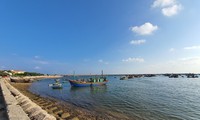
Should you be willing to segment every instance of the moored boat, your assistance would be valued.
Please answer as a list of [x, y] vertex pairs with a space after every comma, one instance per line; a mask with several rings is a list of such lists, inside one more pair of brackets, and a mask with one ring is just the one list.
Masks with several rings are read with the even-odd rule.
[[96, 86], [105, 85], [108, 81], [105, 77], [103, 78], [91, 78], [87, 80], [84, 79], [80, 80], [69, 80], [69, 81], [71, 85], [71, 86], [76, 87], [81, 87]]
[[58, 83], [54, 83], [51, 87], [54, 89], [61, 89], [62, 88], [62, 84]]
[[120, 77], [120, 80], [128, 80], [129, 79], [128, 76], [124, 76]]
[[59, 81], [59, 79], [55, 80], [55, 83], [51, 84], [48, 85], [50, 86], [54, 89], [62, 89], [62, 85]]

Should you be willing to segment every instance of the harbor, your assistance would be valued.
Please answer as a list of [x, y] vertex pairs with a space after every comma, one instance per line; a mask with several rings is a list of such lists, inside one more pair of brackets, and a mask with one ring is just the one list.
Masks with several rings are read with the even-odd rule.
[[[199, 109], [197, 107], [196, 100], [199, 96], [193, 92], [197, 91], [200, 87], [200, 78], [186, 78], [188, 77], [172, 78], [167, 76], [163, 74], [164, 75], [143, 75], [143, 77], [135, 77], [125, 80], [121, 80], [119, 79], [125, 75], [111, 75], [105, 77], [110, 81], [105, 85], [96, 86], [80, 87], [75, 87], [70, 84], [69, 80], [74, 78], [74, 76], [67, 76], [63, 77], [57, 76], [47, 78], [41, 77], [41, 79], [36, 79], [29, 83], [15, 82], [10, 82], [11, 79], [7, 78], [6, 79], [12, 86], [18, 90], [24, 95], [28, 97], [33, 103], [41, 107], [44, 111], [58, 120], [80, 120], [84, 119], [99, 120], [109, 119], [116, 120], [120, 119], [127, 120], [133, 119], [136, 120], [144, 119], [148, 119], [152, 120], [161, 118], [164, 119], [170, 119], [172, 118], [177, 119], [181, 118], [188, 119], [192, 117], [197, 118], [199, 117], [198, 114]], [[62, 88], [57, 89], [53, 89], [50, 84], [58, 82], [58, 79], [60, 84], [62, 84]], [[77, 76], [76, 78], [81, 80], [90, 78], [92, 76], [88, 76]], [[193, 109], [194, 113], [187, 113], [187, 117], [183, 111]], [[186, 91], [189, 91], [184, 93], [180, 91], [185, 90], [185, 86], [189, 86]], [[191, 105], [187, 105], [187, 100], [192, 101]], [[178, 106], [179, 110], [174, 111]], [[193, 89], [197, 89], [195, 91], [191, 92]], [[172, 104], [168, 105], [171, 100]], [[180, 102], [180, 97], [183, 97]], [[152, 111], [152, 106], [155, 110]], [[39, 112], [35, 115], [40, 115]], [[154, 108], [156, 105], [158, 108]], [[193, 97], [191, 100], [191, 95]], [[192, 107], [196, 106], [195, 108]]]
[[27, 77], [22, 79], [32, 79], [32, 82], [26, 83], [27, 82], [21, 82], [20, 78], [20, 82], [11, 82], [11, 78], [0, 78], [0, 85], [1, 90], [0, 97], [1, 103], [0, 108], [1, 106], [0, 115], [1, 119], [6, 120], [33, 120], [31, 119], [38, 120], [58, 120], [56, 119], [63, 120], [68, 119], [75, 120], [79, 120], [78, 117], [74, 117], [67, 112], [61, 105], [58, 105], [59, 102], [54, 101], [56, 100], [46, 99], [44, 98], [32, 93], [28, 90], [31, 83], [38, 80], [46, 78], [60, 78], [60, 76], [36, 76], [32, 77]]
[[100, 0], [63, 0], [59, 1], [53, 0], [20, 0], [12, 1], [2, 0], [0, 6], [0, 12], [1, 16], [0, 23], [0, 120], [200, 120], [200, 39], [200, 13], [200, 0], [189, 1], [187, 0]]
[[[109, 119], [129, 119], [133, 120], [148, 119], [153, 120], [162, 118], [163, 119], [178, 119], [180, 118], [189, 119], [192, 117], [199, 118], [198, 114], [198, 94], [195, 94], [199, 91], [200, 79], [198, 78], [170, 78], [163, 76], [136, 78], [123, 81], [119, 80], [119, 77], [108, 76], [109, 81], [106, 85], [102, 86], [92, 87], [71, 87], [69, 82], [63, 84], [63, 89], [54, 90], [47, 84], [55, 82], [52, 79], [39, 81], [32, 84], [29, 90], [34, 93], [43, 96], [56, 99], [66, 104], [71, 104], [72, 107], [79, 108], [84, 111], [89, 111], [87, 112], [92, 114], [94, 120], [98, 115], [100, 120], [100, 118]], [[192, 109], [193, 113], [186, 113], [183, 111], [187, 111]], [[190, 101], [191, 104], [186, 104]], [[66, 79], [64, 77], [61, 81]], [[85, 78], [86, 76], [82, 77]]]

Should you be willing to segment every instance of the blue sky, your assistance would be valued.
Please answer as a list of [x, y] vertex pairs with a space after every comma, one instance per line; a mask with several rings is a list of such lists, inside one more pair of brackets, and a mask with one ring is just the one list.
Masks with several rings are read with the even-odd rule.
[[121, 73], [163, 73], [192, 72], [199, 73], [200, 71], [200, 13], [200, 0], [194, 0], [190, 1], [186, 0], [100, 0], [62, 0], [58, 1], [54, 0], [43, 0], [25, 1], [23, 0], [13, 1], [1, 0], [0, 5], [0, 69], [13, 69], [46, 73], [52, 73], [71, 74], [74, 70], [78, 74], [98, 74], [102, 69], [106, 73], [114, 74]]

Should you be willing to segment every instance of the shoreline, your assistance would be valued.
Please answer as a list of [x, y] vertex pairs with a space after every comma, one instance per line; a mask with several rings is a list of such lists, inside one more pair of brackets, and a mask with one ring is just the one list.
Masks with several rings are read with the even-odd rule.
[[37, 104], [46, 111], [50, 114], [54, 116], [58, 119], [62, 120], [63, 118], [61, 117], [66, 117], [66, 119], [75, 120], [80, 120], [78, 119], [85, 120], [89, 120], [87, 119], [94, 120], [101, 120], [110, 119], [115, 120], [120, 119], [122, 118], [115, 118], [117, 117], [110, 114], [111, 115], [105, 115], [101, 113], [99, 113], [97, 114], [96, 112], [87, 110], [85, 109], [74, 105], [63, 101], [62, 100], [58, 100], [53, 98], [41, 96], [33, 93], [29, 91], [29, 87], [31, 86], [32, 82], [28, 83], [17, 83], [11, 82], [11, 85], [17, 89], [30, 99]]
[[54, 78], [55, 79], [63, 77], [64, 76], [25, 76], [21, 77], [10, 77], [10, 82], [21, 83], [31, 83], [35, 81], [42, 80], [40, 79]]
[[57, 118], [57, 119], [61, 120], [65, 119], [80, 120], [74, 115], [70, 114], [67, 110], [62, 108], [62, 106], [60, 106], [56, 100], [51, 99], [37, 95], [33, 93], [28, 90], [30, 86], [33, 83], [13, 83], [11, 82], [10, 84], [26, 96], [39, 106], [50, 114]]

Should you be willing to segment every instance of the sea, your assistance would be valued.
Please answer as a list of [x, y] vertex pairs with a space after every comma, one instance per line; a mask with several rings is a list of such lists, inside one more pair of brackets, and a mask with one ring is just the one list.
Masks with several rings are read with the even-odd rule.
[[[120, 116], [122, 120], [124, 119], [137, 120], [196, 120], [200, 119], [200, 78], [169, 78], [165, 76], [147, 77], [130, 79], [126, 80], [119, 80], [120, 76], [106, 76], [109, 81], [106, 85], [94, 87], [80, 87], [82, 88], [71, 87], [67, 79], [73, 79], [69, 77], [64, 77], [60, 79], [63, 85], [63, 89], [53, 89], [47, 85], [54, 83], [54, 79], [45, 79], [38, 81], [34, 82], [29, 89], [32, 92], [39, 95], [52, 98], [63, 101], [70, 104], [80, 107], [89, 111], [94, 111], [99, 112], [105, 114], [111, 114], [114, 116]], [[80, 78], [85, 78], [90, 76], [77, 76]]]

